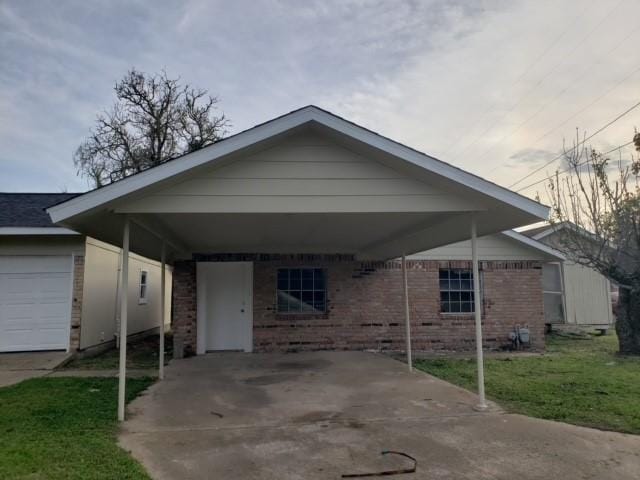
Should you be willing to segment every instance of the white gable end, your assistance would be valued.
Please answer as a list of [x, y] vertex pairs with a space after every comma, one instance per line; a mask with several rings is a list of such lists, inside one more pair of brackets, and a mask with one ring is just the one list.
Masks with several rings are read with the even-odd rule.
[[[478, 255], [481, 260], [490, 261], [522, 261], [533, 260], [542, 261], [559, 260], [548, 253], [508, 237], [503, 233], [499, 233], [478, 238]], [[444, 246], [412, 255], [408, 258], [415, 259], [438, 260], [471, 260], [471, 242], [468, 240]]]
[[419, 180], [342, 146], [320, 135], [308, 131], [295, 134], [264, 150], [239, 156], [221, 164], [199, 170], [180, 182], [149, 194], [116, 210], [131, 213], [178, 213], [182, 212], [209, 213], [227, 212], [240, 213], [297, 213], [332, 212], [341, 213], [374, 211], [399, 212], [444, 212], [454, 210], [478, 210], [478, 204]]

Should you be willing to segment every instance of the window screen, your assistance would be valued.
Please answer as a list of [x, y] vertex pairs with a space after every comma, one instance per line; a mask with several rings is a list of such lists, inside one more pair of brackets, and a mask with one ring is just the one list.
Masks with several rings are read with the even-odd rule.
[[473, 275], [471, 270], [461, 269], [440, 269], [439, 273], [440, 293], [441, 312], [446, 313], [470, 313], [474, 312], [474, 294]]
[[326, 273], [324, 269], [320, 268], [280, 268], [277, 272], [277, 309], [278, 313], [324, 313], [326, 310]]

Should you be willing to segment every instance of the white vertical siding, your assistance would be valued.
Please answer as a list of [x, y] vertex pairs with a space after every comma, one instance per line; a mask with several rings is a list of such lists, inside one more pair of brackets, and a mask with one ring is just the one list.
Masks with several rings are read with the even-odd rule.
[[563, 266], [564, 274], [565, 302], [567, 311], [566, 322], [571, 324], [586, 325], [610, 325], [613, 321], [610, 292], [610, 282], [602, 275], [592, 269], [570, 262], [565, 262]]
[[[608, 325], [614, 322], [611, 303], [610, 283], [608, 279], [595, 270], [574, 263], [566, 260], [563, 264], [563, 274], [566, 314], [566, 323], [584, 325]], [[563, 247], [558, 231], [538, 240], [561, 251]]]
[[[120, 249], [94, 239], [87, 239], [86, 249], [81, 334], [80, 346], [84, 349], [113, 339], [117, 331], [116, 310], [120, 255]], [[160, 309], [164, 307], [166, 312], [165, 319], [170, 320], [171, 271], [167, 270], [167, 296], [163, 301], [160, 297], [160, 267], [159, 263], [131, 253], [129, 268], [129, 294], [128, 331], [130, 335], [157, 327], [160, 316]], [[139, 304], [139, 288], [140, 272], [143, 270], [148, 272], [148, 286], [147, 303]]]

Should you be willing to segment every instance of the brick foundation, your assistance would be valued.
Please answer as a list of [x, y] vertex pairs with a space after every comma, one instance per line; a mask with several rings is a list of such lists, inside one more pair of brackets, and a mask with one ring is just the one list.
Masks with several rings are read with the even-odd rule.
[[[401, 266], [399, 262], [358, 262], [343, 256], [246, 255], [241, 257], [211, 256], [205, 260], [254, 260], [253, 330], [255, 351], [285, 351], [331, 349], [347, 349], [404, 350], [404, 314]], [[544, 324], [540, 262], [510, 261], [506, 262], [481, 262], [483, 281], [483, 329], [485, 348], [497, 348], [510, 342], [508, 336], [515, 325], [529, 325], [533, 347], [544, 348]], [[475, 348], [474, 314], [440, 314], [438, 268], [472, 268], [469, 261], [448, 262], [419, 260], [407, 261], [413, 349], [418, 351], [469, 350]], [[319, 315], [283, 315], [276, 312], [276, 268], [288, 266], [323, 267], [327, 272], [327, 313]], [[195, 261], [176, 263], [173, 276], [174, 300], [173, 321], [174, 331], [187, 350], [196, 351], [196, 286]]]

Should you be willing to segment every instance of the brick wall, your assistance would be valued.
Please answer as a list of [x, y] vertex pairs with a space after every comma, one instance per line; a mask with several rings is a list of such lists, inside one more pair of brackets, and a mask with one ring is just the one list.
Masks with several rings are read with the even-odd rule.
[[71, 321], [70, 330], [70, 351], [75, 351], [79, 349], [80, 345], [81, 324], [84, 281], [84, 271], [85, 259], [84, 255], [75, 255], [74, 258], [73, 283], [72, 298]]
[[[333, 349], [349, 349], [404, 350], [404, 311], [401, 262], [362, 263], [340, 257], [283, 256], [262, 256], [242, 260], [254, 260], [254, 351], [279, 351]], [[509, 342], [508, 336], [516, 324], [529, 326], [534, 348], [544, 348], [544, 322], [540, 262], [481, 262], [483, 281], [483, 331], [486, 348], [497, 348]], [[454, 315], [440, 313], [438, 268], [471, 268], [470, 262], [420, 261], [407, 261], [413, 349], [426, 351], [445, 350], [469, 350], [475, 348], [475, 328], [473, 314]], [[276, 312], [276, 268], [288, 266], [324, 267], [327, 272], [327, 313], [320, 315], [283, 315]], [[174, 271], [174, 324], [182, 331], [189, 330], [189, 344], [195, 351], [195, 270], [191, 262], [186, 276], [177, 267]], [[232, 259], [214, 257], [207, 260]], [[191, 285], [179, 285], [184, 281]]]
[[[191, 261], [179, 261], [174, 264], [172, 276], [172, 326], [174, 346], [174, 351], [178, 356], [185, 355], [195, 354], [196, 350], [196, 310], [197, 306], [196, 287], [196, 271], [195, 262]], [[179, 352], [181, 345], [183, 351]]]

